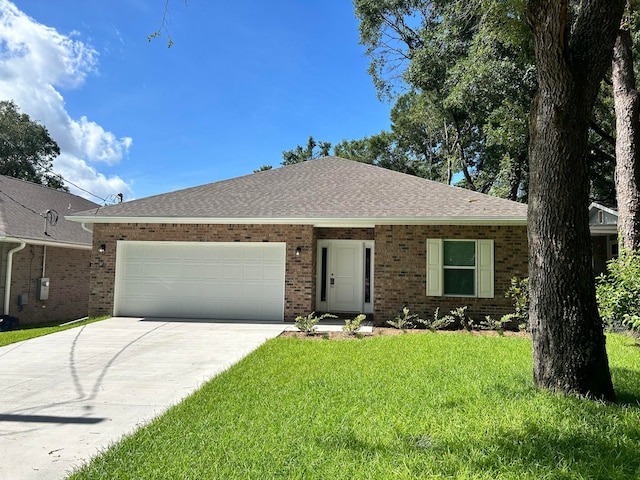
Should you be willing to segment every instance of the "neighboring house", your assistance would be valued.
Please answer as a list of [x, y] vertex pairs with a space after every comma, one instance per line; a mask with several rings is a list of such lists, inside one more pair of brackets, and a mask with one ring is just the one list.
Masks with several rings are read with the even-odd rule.
[[431, 315], [438, 306], [442, 313], [465, 304], [473, 317], [498, 316], [513, 310], [510, 299], [504, 297], [513, 276], [527, 276], [526, 205], [337, 157], [329, 157], [110, 206], [67, 217], [71, 220], [93, 225], [93, 241], [90, 306], [90, 315], [108, 314], [147, 317], [214, 318], [237, 320], [291, 321], [314, 311], [354, 314], [362, 312], [374, 315], [375, 323], [382, 324], [405, 305], [420, 315]]
[[75, 195], [59, 191], [40, 185], [0, 175], [0, 296], [3, 302], [3, 314], [18, 318], [21, 325], [86, 317], [88, 310], [89, 292], [88, 288], [92, 234], [77, 223], [65, 220], [64, 215], [99, 207], [98, 205]]
[[593, 259], [593, 269], [596, 274], [606, 273], [608, 261], [618, 256], [618, 233], [617, 229], [618, 213], [615, 209], [610, 208], [595, 202], [592, 202], [589, 207], [589, 223], [592, 241]]

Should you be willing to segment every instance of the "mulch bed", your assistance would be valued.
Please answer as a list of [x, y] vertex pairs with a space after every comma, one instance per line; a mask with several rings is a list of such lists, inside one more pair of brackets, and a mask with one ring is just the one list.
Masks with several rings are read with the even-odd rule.
[[[317, 332], [310, 335], [303, 332], [295, 331], [287, 331], [280, 334], [280, 337], [294, 337], [312, 340], [323, 340], [327, 339], [336, 340], [344, 340], [357, 339], [378, 336], [394, 336], [406, 334], [435, 334], [426, 329], [411, 329], [403, 330], [387, 327], [374, 327], [372, 333], [359, 333], [355, 335], [346, 333], [341, 331], [335, 332]], [[499, 336], [498, 332], [489, 330], [474, 330], [470, 332], [462, 330], [439, 330], [436, 334], [462, 334], [492, 336]], [[530, 338], [529, 332], [523, 332], [505, 331], [503, 335], [506, 337], [511, 337]]]

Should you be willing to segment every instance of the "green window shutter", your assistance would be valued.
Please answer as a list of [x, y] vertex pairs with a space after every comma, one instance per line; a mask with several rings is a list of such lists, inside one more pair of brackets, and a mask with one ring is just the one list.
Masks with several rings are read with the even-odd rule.
[[443, 243], [441, 239], [427, 239], [427, 250], [426, 254], [427, 262], [427, 275], [426, 296], [443, 296], [443, 267], [442, 263], [443, 255]]
[[478, 240], [477, 244], [478, 246], [478, 285], [477, 296], [480, 298], [494, 298], [494, 240]]

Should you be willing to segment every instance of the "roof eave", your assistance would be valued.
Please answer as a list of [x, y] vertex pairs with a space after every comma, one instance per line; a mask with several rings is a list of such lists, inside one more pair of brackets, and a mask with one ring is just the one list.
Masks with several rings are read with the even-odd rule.
[[92, 250], [92, 244], [79, 243], [63, 242], [42, 240], [38, 239], [33, 239], [22, 237], [0, 237], [0, 242], [17, 243], [24, 242], [29, 245], [36, 245], [53, 247], [60, 248], [66, 248], [86, 250]]
[[110, 224], [129, 223], [152, 224], [251, 224], [268, 225], [283, 224], [312, 225], [316, 227], [349, 227], [372, 228], [376, 225], [527, 225], [526, 216], [482, 216], [454, 217], [356, 217], [332, 218], [259, 217], [148, 217], [91, 216], [70, 216], [64, 217], [68, 220], [81, 223], [103, 223]]
[[599, 209], [617, 217], [619, 215], [617, 211], [613, 209], [596, 202], [592, 202], [589, 206], [589, 211], [590, 211], [595, 208]]

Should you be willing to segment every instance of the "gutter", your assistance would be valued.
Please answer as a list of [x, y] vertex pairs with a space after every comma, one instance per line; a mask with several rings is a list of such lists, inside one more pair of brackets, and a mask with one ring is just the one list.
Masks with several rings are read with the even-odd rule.
[[13, 237], [0, 237], [0, 242], [5, 242], [18, 243], [25, 242], [30, 245], [35, 245], [52, 247], [65, 248], [88, 250], [92, 250], [92, 245], [72, 243], [68, 243], [51, 241], [32, 239], [25, 239]]
[[121, 217], [115, 216], [111, 217], [77, 216], [65, 216], [66, 220], [85, 224], [104, 223], [108, 224], [125, 223], [174, 224], [256, 224], [264, 225], [283, 224], [312, 225], [316, 227], [361, 227], [372, 228], [376, 225], [511, 225], [527, 225], [527, 216], [458, 216], [436, 217], [357, 217], [333, 218], [309, 217], [305, 218], [297, 217], [184, 217]]
[[16, 247], [10, 250], [7, 255], [6, 272], [5, 286], [4, 309], [3, 311], [4, 315], [9, 315], [9, 310], [11, 294], [12, 265], [13, 261], [13, 254], [20, 251], [26, 247], [26, 242], [23, 240], [19, 240], [20, 244]]

